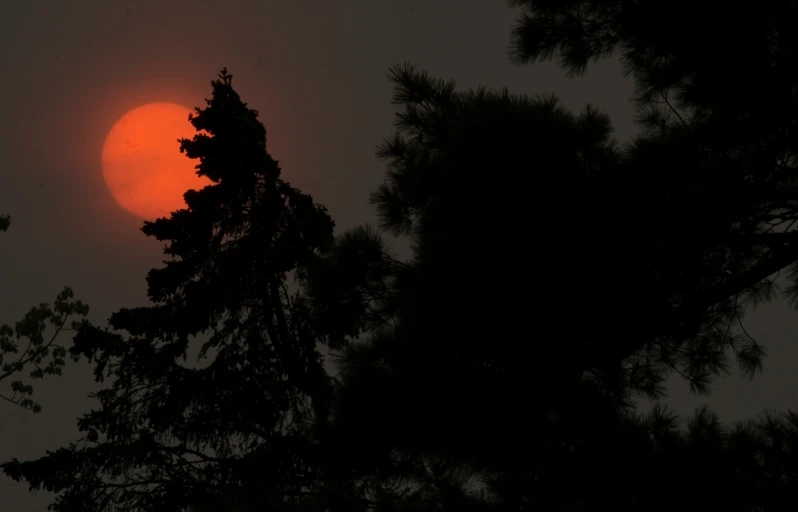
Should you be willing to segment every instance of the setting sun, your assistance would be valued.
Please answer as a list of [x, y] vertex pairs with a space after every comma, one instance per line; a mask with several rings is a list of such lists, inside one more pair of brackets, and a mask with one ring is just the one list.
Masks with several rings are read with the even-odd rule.
[[171, 212], [186, 207], [183, 196], [188, 189], [200, 189], [212, 183], [208, 178], [197, 176], [195, 168], [198, 162], [180, 152], [178, 139], [193, 137], [197, 132], [188, 119], [191, 110], [183, 106], [170, 103], [151, 103], [132, 110], [119, 119], [106, 137], [102, 153], [102, 169], [105, 182], [117, 203], [132, 214], [148, 220], [169, 216]]

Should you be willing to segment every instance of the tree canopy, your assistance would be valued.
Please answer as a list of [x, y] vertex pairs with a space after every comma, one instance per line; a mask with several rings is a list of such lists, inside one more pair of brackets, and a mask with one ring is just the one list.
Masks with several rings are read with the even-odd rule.
[[[363, 467], [378, 468], [382, 478], [373, 493], [408, 508], [418, 501], [445, 509], [466, 509], [469, 479], [488, 483], [495, 506], [515, 508], [536, 503], [564, 507], [656, 503], [657, 489], [636, 480], [639, 467], [661, 470], [665, 460], [679, 461], [675, 447], [657, 456], [656, 417], [642, 422], [631, 411], [631, 395], [642, 392], [655, 399], [664, 395], [664, 379], [673, 371], [684, 374], [696, 391], [707, 392], [713, 376], [728, 370], [727, 351], [734, 353], [748, 376], [761, 367], [763, 350], [742, 328], [743, 303], [761, 290], [741, 285], [745, 275], [769, 257], [745, 245], [746, 238], [720, 214], [730, 198], [712, 184], [745, 194], [746, 185], [719, 174], [734, 166], [711, 160], [689, 132], [669, 132], [669, 139], [652, 133], [621, 150], [612, 139], [609, 119], [589, 106], [578, 116], [565, 111], [554, 98], [529, 98], [485, 90], [456, 93], [454, 83], [434, 80], [406, 65], [392, 70], [399, 132], [378, 151], [388, 162], [387, 182], [372, 196], [385, 230], [412, 236], [414, 255], [410, 263], [398, 267], [388, 255], [373, 256], [355, 280], [350, 274], [346, 301], [374, 305], [386, 322], [344, 349], [337, 417], [350, 453], [363, 455]], [[332, 253], [340, 267], [363, 258], [360, 248], [386, 245], [374, 232], [362, 227], [349, 233], [353, 256]], [[737, 457], [749, 465], [762, 454], [736, 453], [719, 426], [714, 432], [718, 452], [712, 463]], [[754, 496], [751, 486], [741, 486], [735, 499]], [[373, 293], [392, 281], [392, 293]], [[677, 483], [665, 473], [658, 486]], [[706, 410], [694, 421], [712, 423]], [[394, 482], [393, 493], [385, 492], [386, 482]], [[786, 462], [778, 471], [794, 471]], [[692, 436], [686, 446], [700, 446]]]
[[[290, 290], [289, 274], [318, 252], [328, 251], [333, 239], [333, 223], [324, 208], [280, 178], [280, 168], [266, 150], [266, 132], [255, 111], [246, 107], [232, 87], [231, 77], [224, 69], [213, 85], [213, 97], [190, 120], [200, 133], [180, 143], [180, 150], [198, 161], [197, 174], [210, 178], [214, 184], [185, 194], [187, 208], [143, 226], [144, 233], [166, 243], [164, 251], [169, 258], [163, 267], [151, 270], [147, 277], [151, 306], [120, 310], [110, 317], [111, 331], [86, 323], [76, 336], [71, 352], [94, 361], [97, 381], [113, 376], [113, 384], [95, 395], [103, 407], [84, 415], [78, 422], [86, 437], [35, 462], [8, 463], [4, 469], [13, 476], [25, 475], [33, 485], [62, 492], [54, 510], [184, 510], [189, 506], [208, 505], [258, 483], [258, 504], [278, 508], [288, 498], [302, 503], [311, 488], [332, 486], [326, 451], [325, 429], [331, 387], [316, 347], [315, 325], [298, 293]], [[207, 360], [204, 367], [191, 368], [178, 362], [185, 357], [191, 340], [204, 335], [200, 358]]]
[[[680, 429], [675, 414], [658, 405], [650, 415], [636, 414], [633, 396], [664, 397], [666, 377], [681, 373], [695, 392], [706, 393], [733, 356], [749, 378], [762, 369], [764, 350], [744, 329], [745, 309], [775, 296], [779, 271], [787, 274], [786, 296], [798, 297], [794, 157], [794, 77], [788, 73], [795, 46], [788, 29], [795, 17], [792, 3], [766, 2], [757, 14], [715, 13], [700, 6], [619, 1], [518, 2], [524, 13], [514, 34], [513, 54], [519, 63], [561, 55], [563, 66], [576, 73], [616, 48], [637, 82], [642, 132], [626, 146], [614, 141], [610, 117], [589, 105], [577, 114], [562, 107], [554, 96], [531, 97], [486, 89], [458, 91], [454, 82], [438, 80], [406, 63], [392, 68], [397, 131], [377, 151], [387, 164], [386, 181], [371, 195], [381, 226], [361, 225], [336, 236], [327, 210], [281, 179], [279, 165], [266, 151], [266, 132], [256, 113], [240, 100], [225, 69], [212, 83], [213, 97], [190, 119], [200, 133], [179, 146], [214, 184], [185, 194], [187, 208], [144, 225], [144, 233], [166, 243], [167, 262], [147, 275], [151, 306], [115, 312], [108, 330], [83, 322], [70, 353], [93, 361], [97, 380], [113, 379], [96, 397], [102, 406], [78, 420], [84, 438], [37, 460], [2, 464], [6, 475], [58, 493], [55, 512], [261, 510], [409, 511], [456, 510], [671, 510], [687, 506], [738, 510], [789, 510], [797, 476], [798, 417], [790, 411], [728, 426], [703, 407]], [[403, 261], [391, 253], [387, 235], [410, 237], [413, 257]], [[730, 65], [741, 57], [758, 76], [732, 83]], [[201, 342], [202, 368], [183, 365], [191, 342]], [[745, 21], [751, 30], [731, 41], [733, 22]], [[337, 362], [336, 375], [326, 373], [322, 350]]]

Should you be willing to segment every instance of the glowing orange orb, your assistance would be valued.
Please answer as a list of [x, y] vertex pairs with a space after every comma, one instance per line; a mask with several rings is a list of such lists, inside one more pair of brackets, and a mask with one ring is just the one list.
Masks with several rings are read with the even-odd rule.
[[180, 105], [169, 103], [151, 103], [132, 110], [119, 119], [106, 137], [102, 153], [102, 166], [104, 179], [114, 199], [126, 210], [144, 219], [151, 220], [161, 217], [169, 217], [172, 212], [186, 207], [183, 195], [189, 189], [200, 189], [212, 183], [208, 178], [197, 176], [195, 167], [199, 160], [190, 159], [180, 151], [178, 139], [186, 138], [191, 139], [197, 132], [189, 120], [190, 109]]

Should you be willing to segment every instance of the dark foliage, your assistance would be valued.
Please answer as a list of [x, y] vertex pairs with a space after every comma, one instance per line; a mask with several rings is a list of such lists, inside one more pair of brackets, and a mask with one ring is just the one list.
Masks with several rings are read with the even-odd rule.
[[[610, 118], [589, 106], [576, 115], [561, 107], [555, 97], [531, 98], [482, 89], [462, 92], [407, 65], [392, 69], [398, 131], [378, 151], [388, 163], [387, 181], [372, 195], [384, 232], [412, 239], [413, 257], [405, 262], [392, 256], [380, 230], [364, 225], [332, 239], [332, 222], [322, 207], [280, 179], [279, 165], [268, 155], [264, 128], [235, 92], [225, 71], [213, 84], [214, 96], [191, 120], [202, 134], [180, 146], [215, 185], [186, 193], [187, 208], [143, 227], [146, 234], [165, 241], [169, 262], [148, 274], [151, 307], [116, 312], [109, 331], [84, 323], [71, 352], [95, 361], [97, 380], [114, 379], [97, 397], [103, 407], [80, 418], [84, 439], [35, 461], [4, 463], [5, 474], [60, 493], [55, 511], [372, 510], [376, 511], [661, 510], [685, 509], [790, 510], [798, 476], [798, 420], [792, 411], [726, 427], [704, 407], [680, 429], [675, 416], [662, 408], [640, 417], [631, 405], [634, 394], [661, 398], [665, 377], [676, 371], [697, 391], [705, 393], [732, 355], [749, 378], [762, 368], [764, 350], [742, 327], [745, 307], [774, 297], [778, 272], [788, 273], [787, 295], [798, 289], [793, 128], [793, 3], [765, 3], [757, 14], [717, 13], [707, 6], [618, 1], [516, 2], [526, 12], [515, 34], [515, 55], [520, 62], [552, 57], [559, 50], [565, 66], [579, 74], [591, 60], [618, 49], [638, 84], [643, 133], [623, 149], [613, 140]], [[204, 335], [203, 369], [181, 365], [191, 338]], [[337, 357], [339, 373], [332, 379], [322, 367], [321, 344]], [[735, 83], [728, 70], [742, 54], [751, 74]], [[731, 42], [732, 28], [745, 21], [750, 29]]]
[[[42, 406], [32, 398], [34, 386], [19, 379], [23, 371], [27, 371], [30, 380], [41, 379], [48, 375], [60, 376], [66, 364], [67, 349], [64, 345], [57, 343], [59, 335], [65, 331], [73, 331], [79, 328], [81, 321], [76, 319], [88, 316], [89, 307], [79, 300], [74, 300], [74, 292], [66, 286], [56, 297], [52, 304], [41, 303], [31, 308], [24, 317], [13, 325], [0, 323], [0, 381], [10, 380], [11, 394], [0, 394], [0, 399], [36, 413], [41, 412]], [[0, 215], [0, 232], [7, 231], [10, 225], [10, 215]]]
[[[213, 83], [213, 97], [190, 119], [196, 128], [207, 133], [182, 141], [179, 149], [198, 161], [197, 172], [212, 179], [213, 185], [184, 194], [188, 208], [144, 225], [144, 233], [166, 242], [164, 252], [169, 258], [161, 268], [151, 270], [147, 278], [151, 306], [117, 311], [109, 320], [113, 331], [85, 324], [76, 337], [71, 352], [93, 360], [98, 382], [112, 376], [112, 384], [95, 395], [102, 406], [78, 420], [84, 439], [35, 461], [6, 463], [3, 469], [14, 478], [25, 477], [32, 486], [62, 492], [53, 508], [58, 511], [121, 510], [175, 511], [220, 502], [234, 502], [257, 482], [256, 502], [277, 510], [291, 503], [303, 503], [307, 494], [323, 495], [334, 485], [325, 430], [332, 386], [324, 371], [316, 343], [315, 326], [300, 296], [290, 290], [290, 273], [331, 247], [333, 223], [323, 208], [281, 179], [279, 166], [266, 152], [266, 132], [255, 111], [246, 107], [232, 88], [230, 75], [224, 71]], [[205, 365], [193, 368], [179, 363], [196, 335], [204, 339], [200, 355]]]
[[[558, 50], [565, 65], [578, 75], [590, 61], [618, 49], [637, 82], [643, 133], [621, 151], [609, 141], [609, 121], [588, 109], [578, 123], [550, 102], [485, 92], [455, 93], [454, 84], [436, 81], [405, 66], [394, 70], [399, 133], [379, 153], [389, 160], [388, 182], [373, 196], [386, 231], [413, 236], [414, 260], [395, 289], [391, 322], [345, 350], [338, 420], [355, 447], [367, 439], [371, 449], [350, 449], [369, 456], [362, 463], [392, 477], [398, 486], [386, 492], [386, 477], [376, 483], [373, 492], [411, 510], [420, 500], [430, 509], [463, 509], [462, 493], [444, 491], [476, 475], [489, 483], [495, 505], [510, 510], [670, 509], [680, 503], [738, 510], [787, 510], [795, 480], [794, 427], [765, 416], [753, 430], [740, 427], [728, 436], [707, 411], [701, 411], [681, 442], [659, 445], [648, 424], [629, 416], [631, 392], [662, 396], [664, 379], [672, 370], [682, 374], [696, 392], [708, 392], [713, 377], [728, 370], [727, 356], [733, 354], [748, 378], [762, 368], [763, 348], [744, 331], [743, 308], [774, 298], [778, 273], [787, 272], [787, 296], [796, 292], [795, 200], [794, 81], [793, 3], [766, 3], [755, 13], [652, 2], [528, 2], [516, 35], [514, 54], [521, 61], [549, 58]], [[684, 468], [701, 466], [701, 485], [684, 478]], [[756, 430], [775, 436], [763, 442]], [[680, 489], [664, 498], [663, 489]]]
[[[422, 467], [429, 460], [492, 480], [496, 497], [511, 509], [544, 504], [562, 510], [659, 506], [661, 488], [684, 488], [666, 472], [656, 487], [632, 483], [637, 475], [659, 469], [646, 435], [638, 446], [628, 441], [646, 429], [630, 424], [628, 399], [633, 392], [662, 397], [664, 378], [673, 370], [687, 378], [693, 391], [707, 393], [713, 377], [728, 370], [727, 356], [733, 354], [749, 379], [762, 368], [763, 348], [744, 331], [743, 310], [776, 296], [779, 273], [788, 273], [788, 296], [796, 289], [794, 141], [787, 136], [795, 120], [792, 100], [796, 86], [789, 61], [795, 46], [787, 33], [795, 17], [792, 4], [767, 5], [750, 18], [755, 29], [730, 42], [747, 13], [734, 13], [740, 23], [718, 23], [713, 12], [685, 22], [695, 27], [677, 42], [672, 28], [688, 9], [643, 2], [518, 2], [529, 9], [516, 33], [517, 56], [534, 60], [561, 51], [565, 65], [580, 73], [590, 58], [605, 56], [616, 44], [637, 81], [643, 133], [620, 152], [609, 140], [609, 121], [587, 108], [577, 129], [553, 103], [485, 92], [455, 93], [454, 84], [436, 81], [407, 67], [395, 68], [398, 135], [385, 143], [379, 154], [389, 160], [388, 182], [373, 196], [386, 231], [413, 236], [415, 258], [395, 290], [391, 323], [346, 351], [339, 403], [355, 443], [369, 438], [373, 450], [359, 450], [399, 481], [414, 480], [416, 491], [394, 492], [393, 498], [408, 505], [421, 494], [445, 509], [455, 507]], [[717, 483], [676, 494], [708, 505], [722, 501], [713, 490], [723, 486], [729, 509], [786, 507], [795, 467], [787, 444], [773, 448], [766, 464], [760, 451], [736, 452], [738, 444], [723, 444], [717, 435], [713, 454], [691, 454], [717, 469]], [[626, 449], [632, 458], [622, 467], [608, 471], [607, 460], [622, 460]], [[739, 68], [758, 70], [735, 82], [732, 61]], [[734, 439], [757, 444], [746, 430]], [[758, 472], [729, 463], [735, 458]], [[776, 47], [763, 51], [763, 36]], [[704, 442], [687, 443], [700, 452]], [[679, 461], [678, 450], [665, 455]], [[448, 483], [463, 480], [450, 474]]]

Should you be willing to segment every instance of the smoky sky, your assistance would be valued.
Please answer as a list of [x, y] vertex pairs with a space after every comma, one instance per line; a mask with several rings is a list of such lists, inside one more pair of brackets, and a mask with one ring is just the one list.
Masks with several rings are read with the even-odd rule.
[[[518, 68], [507, 59], [509, 32], [517, 14], [504, 0], [353, 1], [230, 0], [221, 2], [195, 0], [81, 1], [9, 2], [0, 18], [0, 212], [12, 215], [12, 229], [0, 236], [0, 322], [13, 322], [38, 302], [50, 302], [66, 284], [91, 307], [90, 319], [102, 324], [114, 310], [146, 303], [146, 271], [162, 262], [161, 244], [140, 233], [141, 221], [114, 203], [101, 178], [100, 155], [104, 137], [115, 121], [130, 109], [152, 101], [168, 101], [194, 108], [210, 95], [210, 82], [224, 65], [232, 74], [234, 87], [251, 108], [257, 109], [268, 132], [268, 150], [283, 168], [283, 178], [329, 208], [338, 233], [357, 224], [377, 221], [367, 196], [382, 182], [385, 166], [373, 155], [376, 146], [393, 132], [392, 84], [385, 78], [391, 65], [407, 61], [437, 77], [456, 80], [460, 90], [482, 85], [528, 95], [555, 93], [567, 108], [579, 111], [588, 103], [611, 115], [619, 142], [627, 142], [635, 132], [631, 81], [623, 78], [620, 65], [612, 60], [598, 63], [582, 78], [569, 78], [552, 62]], [[752, 416], [766, 408], [791, 408], [798, 386], [791, 370], [797, 354], [791, 339], [797, 331], [796, 314], [780, 301], [750, 315], [745, 328], [769, 349], [764, 375], [748, 384], [737, 373], [717, 383], [713, 397], [691, 397], [685, 382], [673, 379], [669, 404], [681, 413], [690, 413], [698, 403], [710, 403], [725, 422]], [[0, 459], [36, 457], [78, 438], [75, 418], [97, 405], [85, 395], [96, 387], [87, 364], [69, 364], [63, 377], [35, 382], [35, 397], [45, 408], [38, 416], [0, 402]], [[26, 486], [0, 476], [0, 509], [12, 512], [44, 511], [52, 498], [47, 492], [29, 493]], [[579, 294], [596, 295], [597, 290], [576, 291], [572, 307], [578, 317]], [[514, 177], [492, 168], [490, 178], [513, 181]]]

